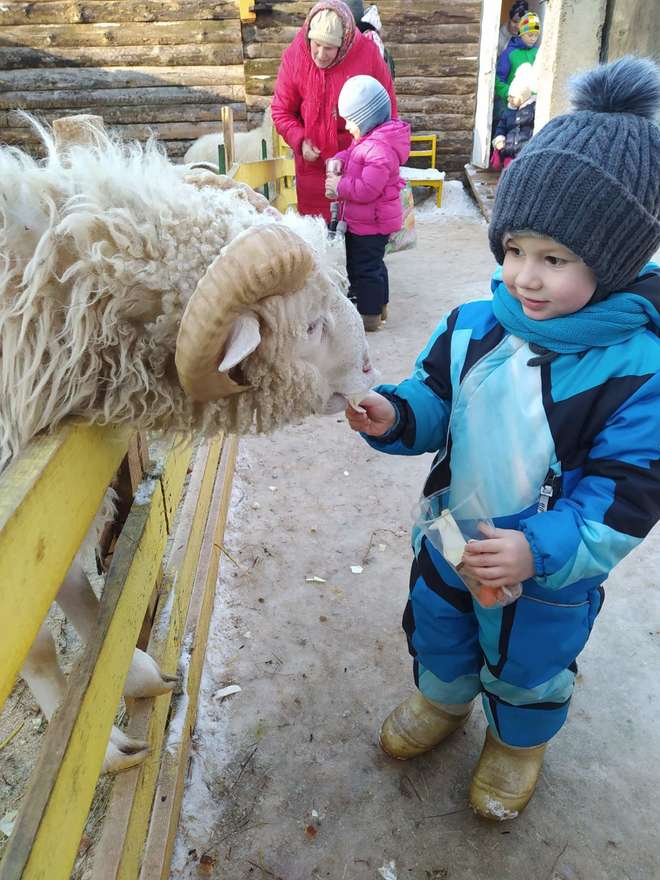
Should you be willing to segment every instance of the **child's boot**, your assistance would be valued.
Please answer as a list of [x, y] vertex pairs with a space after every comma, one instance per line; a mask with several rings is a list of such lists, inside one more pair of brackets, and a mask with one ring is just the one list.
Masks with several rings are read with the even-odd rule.
[[380, 317], [381, 317], [381, 321], [386, 322], [388, 317], [388, 305], [387, 303], [382, 306]]
[[406, 760], [428, 752], [464, 724], [471, 711], [471, 705], [456, 707], [462, 710], [459, 714], [453, 714], [442, 706], [425, 698], [419, 691], [415, 691], [389, 714], [381, 728], [379, 738], [380, 746], [390, 757], [401, 760]]
[[470, 804], [475, 812], [485, 818], [498, 821], [515, 818], [525, 807], [533, 795], [542, 766], [546, 743], [529, 748], [519, 748], [508, 746], [496, 738], [488, 727], [485, 741], [477, 767], [474, 773], [469, 796]]

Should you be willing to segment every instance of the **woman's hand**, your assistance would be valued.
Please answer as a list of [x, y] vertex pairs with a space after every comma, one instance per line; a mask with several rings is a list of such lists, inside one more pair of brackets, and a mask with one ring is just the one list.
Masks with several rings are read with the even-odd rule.
[[517, 530], [496, 528], [482, 522], [480, 529], [486, 538], [481, 540], [471, 541], [466, 545], [463, 556], [463, 563], [466, 571], [484, 585], [491, 588], [512, 586], [534, 576], [536, 572], [531, 548], [523, 533]]
[[320, 155], [320, 150], [308, 139], [304, 139], [302, 145], [302, 155], [305, 160], [309, 162], [313, 162], [317, 161]]
[[358, 412], [349, 405], [346, 409], [346, 415], [348, 423], [353, 430], [375, 437], [380, 437], [394, 426], [396, 419], [396, 410], [392, 403], [383, 396], [370, 390], [360, 403], [360, 408], [366, 411], [362, 413]]

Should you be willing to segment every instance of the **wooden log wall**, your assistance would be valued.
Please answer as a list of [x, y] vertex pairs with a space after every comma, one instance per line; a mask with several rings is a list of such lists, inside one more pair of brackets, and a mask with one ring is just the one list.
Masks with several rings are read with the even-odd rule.
[[[96, 113], [124, 136], [145, 139], [152, 132], [164, 143], [173, 159], [182, 156], [194, 137], [219, 129], [220, 108], [229, 103], [238, 129], [258, 124], [271, 99], [282, 52], [295, 36], [311, 5], [311, 1], [256, 2], [256, 22], [241, 24], [237, 0], [3, 0], [0, 15], [0, 140], [38, 151], [37, 138], [17, 109], [25, 109], [47, 121], [71, 113]], [[438, 168], [457, 175], [470, 158], [477, 83], [481, 0], [378, 0], [385, 42], [395, 58], [400, 115], [418, 132], [438, 133]]]
[[101, 114], [109, 127], [124, 136], [144, 140], [152, 133], [165, 144], [171, 157], [181, 157], [192, 140], [205, 132], [218, 130], [221, 106], [230, 104], [239, 128], [246, 126], [246, 112], [242, 36], [238, 3], [234, 0], [36, 0], [32, 2], [5, 1], [0, 10], [0, 141], [20, 145], [33, 152], [40, 152], [35, 134], [17, 110], [24, 109], [47, 121], [72, 113]]
[[[394, 57], [396, 68], [395, 86], [398, 99], [400, 116], [410, 122], [415, 133], [438, 133], [438, 167], [451, 175], [462, 174], [464, 164], [470, 160], [477, 85], [481, 5], [480, 0], [376, 0], [383, 25], [382, 38]], [[262, 110], [270, 102], [282, 52], [292, 41], [311, 6], [311, 2], [281, 2], [265, 3], [259, 0], [255, 24], [243, 24], [246, 103], [249, 122], [258, 122]]]

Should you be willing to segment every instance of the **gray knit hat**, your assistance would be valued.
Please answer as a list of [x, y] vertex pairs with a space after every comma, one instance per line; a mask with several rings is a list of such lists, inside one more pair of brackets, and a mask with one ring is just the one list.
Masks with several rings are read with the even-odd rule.
[[359, 127], [361, 135], [365, 135], [374, 128], [390, 120], [391, 116], [391, 101], [387, 91], [380, 82], [373, 77], [366, 75], [359, 75], [350, 78], [345, 82], [339, 94], [338, 101], [338, 107], [339, 113], [344, 119], [349, 120]]
[[660, 67], [650, 60], [629, 56], [596, 68], [573, 80], [573, 112], [552, 119], [526, 146], [503, 174], [498, 185], [489, 230], [490, 247], [499, 263], [504, 259], [503, 237], [507, 231], [533, 231], [553, 238], [577, 254], [596, 275], [600, 294], [625, 288], [660, 245], [660, 130], [654, 118], [660, 109]]

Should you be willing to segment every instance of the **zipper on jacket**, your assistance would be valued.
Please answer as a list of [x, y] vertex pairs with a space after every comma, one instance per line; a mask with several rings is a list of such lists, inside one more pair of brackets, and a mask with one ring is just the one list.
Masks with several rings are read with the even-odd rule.
[[[429, 480], [433, 471], [438, 465], [444, 461], [447, 455], [449, 437], [451, 433], [451, 427], [455, 410], [455, 404], [458, 403], [463, 386], [469, 376], [480, 364], [494, 353], [506, 342], [510, 339], [511, 335], [507, 333], [492, 349], [481, 357], [474, 363], [463, 377], [459, 384], [456, 394], [455, 403], [452, 403], [447, 429], [447, 440], [441, 456], [434, 463], [427, 477], [427, 481]], [[440, 449], [437, 454], [440, 455]]]
[[540, 489], [537, 510], [538, 513], [543, 513], [547, 511], [552, 503], [559, 497], [560, 491], [561, 476], [558, 473], [557, 475], [551, 467], [546, 476]]

